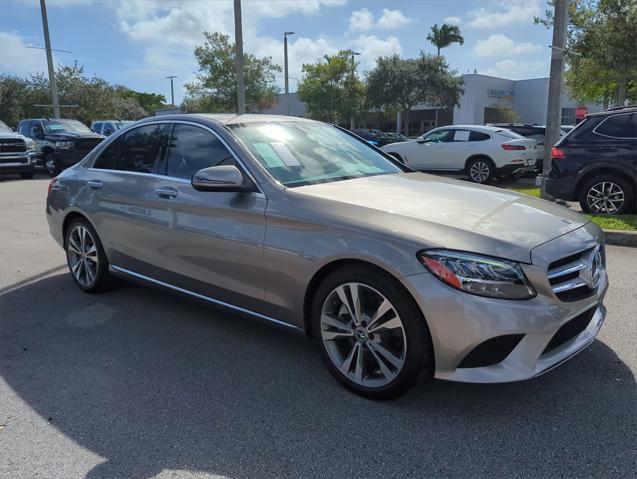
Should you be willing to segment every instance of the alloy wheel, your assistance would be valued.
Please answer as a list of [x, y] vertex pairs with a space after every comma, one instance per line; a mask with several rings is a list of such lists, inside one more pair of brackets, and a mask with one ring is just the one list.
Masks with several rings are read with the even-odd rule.
[[404, 327], [396, 309], [386, 297], [374, 288], [361, 283], [345, 283], [335, 288], [327, 297], [322, 306], [320, 325], [322, 340], [331, 361], [341, 374], [358, 385], [366, 387], [382, 387], [395, 379], [404, 367], [407, 345]]
[[488, 178], [490, 174], [490, 167], [486, 162], [482, 161], [477, 161], [471, 164], [469, 174], [471, 178], [475, 182], [480, 183], [484, 183]]
[[77, 282], [84, 287], [91, 287], [95, 280], [97, 275], [98, 265], [98, 256], [95, 242], [89, 230], [84, 225], [75, 225], [68, 238], [67, 245], [67, 249], [70, 269]]
[[609, 181], [605, 181], [594, 184], [587, 192], [586, 201], [588, 206], [593, 213], [601, 213], [614, 214], [621, 210], [625, 201], [625, 194], [621, 186], [616, 183]]
[[45, 168], [47, 172], [50, 176], [54, 176], [56, 172], [56, 164], [54, 159], [52, 158], [51, 158], [46, 160], [45, 164]]

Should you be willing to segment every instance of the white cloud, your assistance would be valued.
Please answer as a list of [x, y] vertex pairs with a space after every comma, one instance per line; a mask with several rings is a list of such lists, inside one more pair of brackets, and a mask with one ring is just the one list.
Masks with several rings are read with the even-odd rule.
[[461, 23], [461, 18], [457, 16], [448, 16], [450, 17], [445, 17], [443, 23], [449, 24], [452, 25], [460, 25]]
[[373, 67], [377, 58], [381, 56], [387, 56], [395, 54], [401, 54], [402, 50], [399, 39], [394, 36], [389, 36], [383, 39], [377, 37], [373, 35], [361, 35], [354, 40], [352, 45], [356, 51], [361, 53], [358, 59], [363, 67], [368, 69]]
[[539, 61], [519, 61], [507, 59], [497, 62], [494, 67], [483, 70], [479, 72], [483, 74], [508, 78], [513, 79], [534, 78], [548, 76], [548, 72], [549, 66], [547, 62]]
[[395, 10], [383, 9], [382, 14], [378, 20], [377, 27], [383, 29], [392, 29], [399, 28], [408, 24], [412, 21], [409, 18], [405, 17], [400, 10]]
[[350, 31], [367, 31], [373, 28], [374, 24], [374, 16], [371, 11], [365, 8], [361, 9], [362, 10], [353, 11], [350, 18], [349, 27]]
[[498, 57], [509, 57], [536, 53], [541, 51], [541, 45], [527, 42], [516, 43], [510, 38], [502, 34], [490, 35], [487, 40], [479, 40], [473, 48], [473, 53], [477, 58]]
[[[4, 31], [0, 33], [0, 72], [13, 75], [24, 76], [35, 73], [47, 71], [46, 55], [44, 50], [27, 48], [22, 38], [16, 33]], [[54, 64], [58, 65], [55, 57]]]
[[534, 16], [539, 16], [541, 12], [538, 0], [507, 0], [506, 2], [502, 1], [495, 2], [493, 9], [481, 8], [467, 12], [471, 19], [468, 23], [469, 26], [477, 28], [490, 28], [490, 29], [531, 23]]
[[349, 27], [349, 32], [365, 32], [374, 29], [384, 29], [386, 30], [399, 28], [408, 24], [412, 21], [399, 10], [383, 9], [381, 14], [377, 21], [373, 13], [365, 7], [359, 10], [353, 11], [350, 18]]

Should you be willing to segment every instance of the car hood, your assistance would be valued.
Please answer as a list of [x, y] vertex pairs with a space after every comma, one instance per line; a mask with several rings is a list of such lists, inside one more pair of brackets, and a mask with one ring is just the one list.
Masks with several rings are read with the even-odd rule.
[[23, 135], [16, 133], [12, 133], [0, 132], [0, 139], [20, 139], [25, 140], [25, 138]]
[[47, 133], [44, 138], [49, 141], [57, 141], [72, 140], [78, 138], [89, 138], [102, 139], [106, 137], [98, 134], [92, 133], [75, 133], [65, 132], [63, 133]]
[[413, 172], [376, 176], [286, 189], [286, 195], [300, 207], [324, 213], [333, 219], [389, 235], [409, 236], [424, 247], [438, 247], [475, 252], [527, 263], [531, 262], [531, 249], [589, 223], [586, 218], [561, 206], [529, 196], [498, 188], [477, 185], [464, 181], [449, 179]]

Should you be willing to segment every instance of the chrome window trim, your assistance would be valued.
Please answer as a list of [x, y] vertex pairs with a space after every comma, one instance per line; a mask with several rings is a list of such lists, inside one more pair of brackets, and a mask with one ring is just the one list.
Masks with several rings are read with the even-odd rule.
[[243, 313], [283, 326], [300, 331], [304, 331], [299, 327], [256, 312], [200, 294], [150, 277], [115, 265], [109, 265], [109, 269], [117, 273], [126, 274], [145, 281], [192, 296], [193, 297]]
[[267, 198], [263, 190], [250, 171], [236, 153], [230, 146], [219, 134], [209, 127], [200, 123], [182, 120], [159, 120], [157, 121], [145, 122], [141, 124], [133, 124], [129, 127], [120, 130], [116, 130], [116, 133], [112, 134], [113, 139], [98, 152], [92, 160], [91, 164], [88, 169], [94, 171], [107, 171], [115, 173], [126, 173], [147, 176], [152, 176], [164, 179], [168, 179], [191, 184], [191, 180], [165, 175], [119, 170], [96, 168], [93, 167], [94, 164], [105, 149], [113, 142], [122, 135], [140, 127], [159, 124], [185, 124], [201, 128], [210, 132], [222, 143], [231, 154], [244, 174], [251, 180], [258, 190], [257, 193]]
[[598, 132], [597, 129], [602, 126], [605, 122], [611, 118], [622, 115], [637, 115], [637, 112], [627, 112], [625, 113], [621, 113], [610, 115], [608, 116], [597, 125], [595, 127], [592, 131], [594, 134], [608, 138], [622, 140], [626, 140], [637, 139], [637, 136], [633, 137], [620, 137], [609, 135], [602, 133]]

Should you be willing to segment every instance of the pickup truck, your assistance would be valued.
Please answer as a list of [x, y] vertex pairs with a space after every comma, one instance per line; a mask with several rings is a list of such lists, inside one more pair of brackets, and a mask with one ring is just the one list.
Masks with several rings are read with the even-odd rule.
[[28, 179], [34, 177], [36, 149], [34, 141], [26, 137], [15, 132], [0, 120], [0, 175], [15, 174], [19, 174], [23, 179]]

